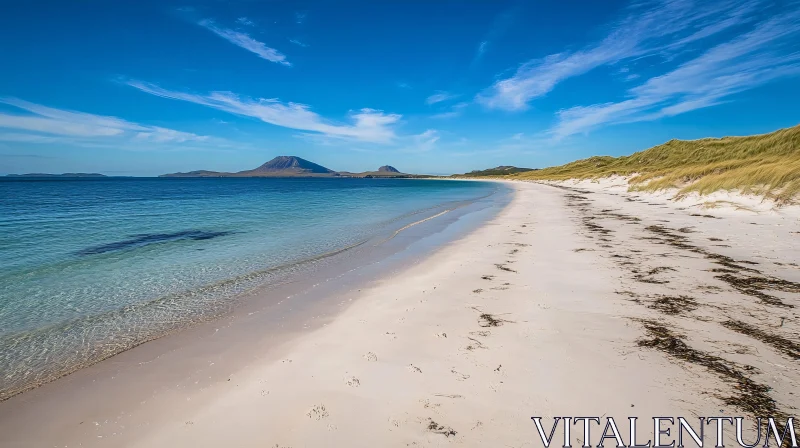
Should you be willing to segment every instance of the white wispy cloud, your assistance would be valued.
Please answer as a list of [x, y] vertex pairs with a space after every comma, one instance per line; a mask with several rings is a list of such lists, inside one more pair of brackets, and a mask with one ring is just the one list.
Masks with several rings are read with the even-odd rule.
[[253, 26], [254, 24], [254, 22], [248, 18], [246, 17], [240, 17], [235, 21], [239, 24], [245, 26]]
[[276, 49], [269, 47], [265, 44], [252, 38], [248, 34], [233, 30], [220, 27], [215, 24], [212, 20], [207, 19], [199, 22], [200, 25], [233, 44], [251, 52], [266, 60], [288, 66], [292, 66], [287, 60], [286, 56]]
[[429, 129], [419, 134], [413, 135], [407, 137], [404, 142], [404, 145], [396, 151], [403, 153], [417, 153], [428, 152], [436, 148], [437, 142], [441, 139], [438, 131], [434, 129]]
[[429, 129], [424, 132], [414, 137], [418, 146], [426, 149], [431, 149], [436, 143], [440, 138], [437, 130]]
[[485, 40], [478, 45], [476, 57], [479, 58], [485, 53], [488, 47], [489, 42]]
[[290, 39], [289, 42], [304, 48], [309, 46], [309, 45], [303, 42], [296, 39]]
[[757, 23], [747, 32], [707, 50], [698, 56], [659, 76], [653, 77], [628, 91], [628, 97], [622, 101], [569, 108], [558, 113], [558, 123], [549, 131], [554, 137], [559, 138], [592, 130], [602, 125], [653, 120], [719, 104], [727, 100], [731, 95], [758, 87], [779, 78], [800, 75], [800, 55], [796, 43], [800, 37], [800, 11], [795, 9]]
[[438, 113], [431, 116], [431, 118], [438, 119], [445, 119], [454, 118], [460, 116], [465, 108], [469, 106], [469, 102], [459, 102], [451, 107], [450, 109], [445, 112]]
[[194, 141], [209, 141], [209, 136], [201, 136], [194, 134], [171, 129], [153, 126], [148, 129], [135, 134], [135, 138], [141, 140], [162, 143], [170, 142], [179, 143]]
[[156, 96], [195, 103], [237, 115], [255, 118], [267, 123], [287, 128], [318, 133], [328, 137], [358, 140], [376, 143], [388, 143], [396, 138], [394, 127], [401, 119], [401, 115], [385, 113], [381, 111], [367, 108], [349, 114], [350, 124], [343, 124], [330, 121], [313, 112], [307, 105], [289, 102], [285, 103], [275, 99], [257, 99], [240, 96], [230, 92], [212, 92], [206, 95], [167, 90], [156, 85], [137, 81], [128, 81], [127, 84], [142, 91]]
[[61, 137], [48, 136], [37, 134], [9, 132], [0, 132], [0, 141], [26, 143], [59, 143], [64, 141]]
[[684, 50], [689, 44], [720, 33], [753, 20], [754, 15], [766, 0], [643, 0], [629, 6], [623, 18], [611, 26], [608, 35], [602, 40], [575, 51], [566, 51], [531, 60], [519, 66], [512, 76], [499, 80], [477, 96], [476, 100], [489, 108], [516, 111], [527, 109], [530, 101], [547, 94], [559, 83], [569, 78], [582, 75], [598, 67], [636, 58], [657, 55], [663, 56]]
[[0, 112], [0, 129], [7, 129], [11, 131], [0, 134], [0, 139], [10, 141], [43, 143], [61, 141], [65, 138], [80, 140], [112, 139], [116, 141], [125, 140], [136, 140], [163, 143], [206, 142], [211, 137], [155, 126], [143, 125], [118, 118], [53, 108], [15, 98], [0, 98], [0, 102], [18, 109], [27, 113], [12, 113]]
[[472, 69], [482, 58], [492, 44], [503, 37], [514, 24], [517, 17], [523, 16], [522, 9], [525, 7], [524, 2], [517, 2], [513, 6], [497, 14], [493, 19], [488, 30], [481, 40], [476, 49], [475, 54], [470, 65]]
[[443, 91], [437, 91], [437, 93], [431, 95], [425, 100], [426, 104], [431, 105], [450, 100], [457, 98], [460, 95], [453, 94]]

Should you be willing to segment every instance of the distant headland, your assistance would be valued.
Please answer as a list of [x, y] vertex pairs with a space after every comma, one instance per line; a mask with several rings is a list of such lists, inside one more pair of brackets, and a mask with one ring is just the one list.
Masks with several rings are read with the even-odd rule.
[[55, 177], [60, 178], [89, 178], [108, 177], [104, 175], [97, 173], [63, 173], [59, 174], [39, 173], [27, 173], [25, 174], [8, 174], [4, 177], [14, 177], [37, 178], [51, 178]]
[[294, 156], [279, 156], [254, 169], [230, 173], [205, 170], [164, 174], [158, 177], [184, 178], [189, 177], [195, 178], [200, 177], [316, 177], [363, 178], [428, 178], [433, 176], [404, 173], [393, 167], [388, 165], [381, 166], [378, 170], [356, 173], [344, 171], [335, 171], [302, 158]]
[[450, 177], [485, 177], [502, 176], [531, 171], [535, 171], [538, 169], [528, 168], [522, 168], [508, 165], [498, 166], [498, 167], [481, 170], [476, 170], [463, 174], [457, 174]]

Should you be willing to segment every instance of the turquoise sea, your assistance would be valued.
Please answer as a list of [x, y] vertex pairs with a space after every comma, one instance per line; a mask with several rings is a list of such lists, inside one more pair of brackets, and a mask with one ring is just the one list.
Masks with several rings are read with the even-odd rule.
[[104, 178], [98, 179], [0, 179], [0, 400], [134, 346], [199, 321], [211, 319], [229, 310], [244, 291], [310, 272], [314, 266], [350, 251], [362, 250], [394, 235], [398, 229], [493, 195], [500, 187], [492, 183], [426, 180], [378, 179], [282, 179], [232, 178], [200, 179]]

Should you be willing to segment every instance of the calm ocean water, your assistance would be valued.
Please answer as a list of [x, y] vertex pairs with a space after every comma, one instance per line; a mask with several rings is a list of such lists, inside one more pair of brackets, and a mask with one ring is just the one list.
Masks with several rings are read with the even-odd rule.
[[278, 282], [341, 250], [379, 240], [407, 225], [493, 193], [498, 187], [489, 183], [424, 180], [328, 179], [78, 179], [74, 180], [0, 180], [0, 399], [197, 321], [213, 318], [228, 310], [238, 294], [261, 285]]

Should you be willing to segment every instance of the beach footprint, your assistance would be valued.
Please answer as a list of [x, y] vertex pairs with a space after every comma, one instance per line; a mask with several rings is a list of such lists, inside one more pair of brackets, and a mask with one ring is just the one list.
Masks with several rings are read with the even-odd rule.
[[314, 405], [308, 412], [307, 410], [306, 416], [310, 418], [318, 421], [323, 419], [329, 417], [329, 413], [326, 408], [324, 404]]
[[469, 337], [467, 338], [471, 341], [468, 345], [464, 347], [464, 350], [468, 351], [472, 351], [478, 349], [485, 349], [489, 348], [487, 347], [480, 341], [476, 339]]
[[501, 380], [499, 383], [491, 382], [489, 383], [488, 387], [491, 391], [496, 392], [498, 392], [503, 382]]
[[458, 434], [455, 430], [448, 426], [440, 424], [431, 419], [428, 419], [427, 429], [431, 432], [442, 435], [448, 438], [456, 436]]
[[461, 373], [455, 370], [456, 369], [451, 369], [451, 373], [453, 373], [458, 381], [463, 381], [470, 378], [470, 375]]
[[419, 367], [415, 366], [412, 364], [410, 364], [407, 368], [410, 372], [417, 373], [422, 373], [422, 371]]

